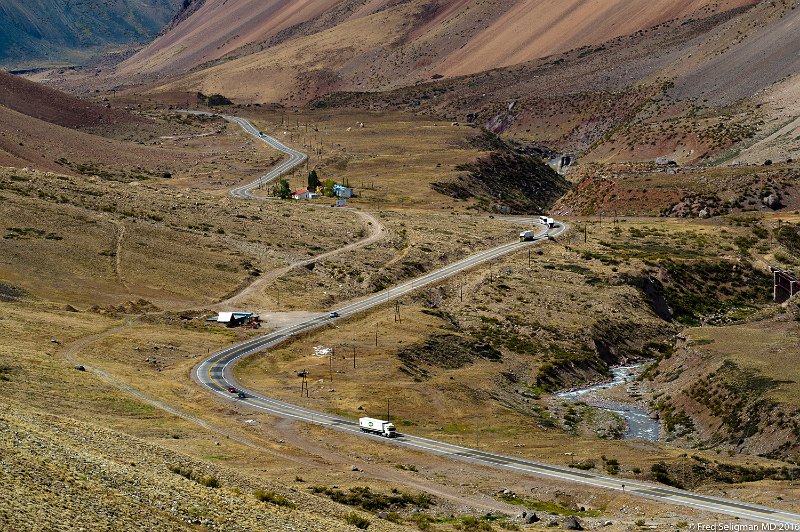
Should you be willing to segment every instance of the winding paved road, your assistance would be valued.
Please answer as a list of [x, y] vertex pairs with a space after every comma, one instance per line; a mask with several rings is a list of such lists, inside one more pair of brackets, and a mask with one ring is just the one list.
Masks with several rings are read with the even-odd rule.
[[252, 191], [267, 184], [305, 162], [307, 158], [306, 154], [290, 148], [274, 138], [264, 134], [247, 119], [229, 115], [223, 115], [204, 111], [178, 110], [182, 113], [205, 116], [218, 116], [229, 122], [240, 126], [245, 132], [262, 141], [277, 150], [289, 156], [270, 171], [252, 182], [235, 188], [230, 191], [230, 195], [243, 199], [265, 199], [265, 198], [253, 195]]
[[[664, 486], [610, 477], [482, 451], [403, 433], [392, 439], [362, 433], [357, 422], [314, 411], [270, 398], [242, 387], [233, 376], [233, 366], [247, 356], [274, 346], [296, 334], [334, 323], [338, 319], [359, 313], [392, 300], [424, 286], [444, 280], [457, 273], [556, 236], [566, 230], [566, 225], [558, 224], [553, 228], [544, 228], [533, 241], [525, 242], [512, 242], [471, 256], [405, 283], [372, 295], [306, 321], [282, 328], [264, 336], [250, 340], [215, 354], [198, 365], [195, 371], [197, 381], [216, 395], [229, 401], [238, 400], [226, 390], [231, 385], [247, 395], [246, 402], [250, 407], [278, 416], [321, 425], [400, 446], [501, 468], [619, 491], [667, 503], [688, 506], [702, 510], [764, 523], [783, 525], [783, 530], [800, 530], [800, 514], [731, 500], [703, 495]], [[232, 196], [253, 200], [252, 190], [267, 183], [305, 161], [305, 155], [262, 133], [246, 119], [222, 115], [225, 119], [239, 125], [250, 134], [289, 156], [286, 161], [252, 183], [231, 190]], [[538, 220], [517, 217], [506, 220], [517, 223], [537, 223]], [[194, 110], [194, 114], [210, 114]]]

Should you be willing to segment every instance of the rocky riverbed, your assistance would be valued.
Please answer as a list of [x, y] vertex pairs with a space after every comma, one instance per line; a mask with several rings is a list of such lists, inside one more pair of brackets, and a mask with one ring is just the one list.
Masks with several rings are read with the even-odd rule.
[[582, 401], [593, 407], [613, 412], [624, 419], [626, 424], [625, 439], [642, 439], [650, 441], [659, 441], [660, 423], [636, 403], [636, 387], [635, 378], [645, 369], [645, 364], [638, 364], [611, 368], [612, 376], [611, 380], [576, 389], [560, 392], [556, 395], [565, 400], [573, 402]]

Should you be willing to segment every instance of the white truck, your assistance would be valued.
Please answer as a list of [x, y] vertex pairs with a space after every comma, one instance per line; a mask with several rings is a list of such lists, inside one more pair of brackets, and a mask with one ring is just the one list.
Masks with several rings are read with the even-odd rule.
[[389, 438], [396, 437], [396, 428], [391, 422], [372, 418], [364, 417], [359, 419], [359, 424], [362, 431], [377, 434]]
[[535, 236], [535, 232], [532, 230], [527, 230], [520, 233], [520, 240], [521, 242], [526, 241], [530, 241], [534, 240]]
[[555, 224], [555, 220], [546, 216], [540, 216], [539, 218], [541, 223], [549, 228], [553, 228]]

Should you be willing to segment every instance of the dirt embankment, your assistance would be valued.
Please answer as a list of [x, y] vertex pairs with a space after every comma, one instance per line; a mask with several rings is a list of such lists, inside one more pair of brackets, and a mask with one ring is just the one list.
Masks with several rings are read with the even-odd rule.
[[[714, 343], [714, 338], [681, 336], [675, 355], [661, 361], [645, 374], [653, 398], [652, 405], [659, 412], [669, 439], [703, 448], [728, 449], [730, 453], [753, 454], [778, 459], [797, 459], [800, 454], [800, 409], [788, 402], [780, 390], [797, 385], [790, 378], [777, 379], [754, 368], [752, 360], [747, 361], [718, 356], [710, 346]], [[786, 324], [779, 325], [776, 334], [786, 333]], [[729, 334], [740, 334], [741, 330], [731, 330]]]

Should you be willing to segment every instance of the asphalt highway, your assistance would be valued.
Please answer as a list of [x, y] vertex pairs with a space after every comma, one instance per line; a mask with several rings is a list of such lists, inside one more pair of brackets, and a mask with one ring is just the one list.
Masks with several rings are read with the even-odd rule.
[[285, 145], [276, 139], [261, 132], [251, 122], [246, 119], [230, 115], [224, 115], [203, 111], [181, 110], [182, 113], [206, 116], [219, 116], [226, 120], [239, 126], [247, 133], [277, 150], [289, 156], [270, 171], [252, 182], [235, 188], [230, 191], [230, 195], [244, 199], [263, 199], [251, 194], [253, 190], [260, 188], [293, 169], [306, 161], [307, 155]]
[[[561, 234], [567, 229], [565, 224], [557, 223], [553, 228], [542, 227], [533, 241], [512, 242], [481, 252], [397, 286], [390, 288], [302, 322], [276, 330], [264, 336], [247, 341], [217, 353], [206, 359], [196, 367], [196, 379], [203, 386], [226, 400], [246, 403], [249, 407], [278, 416], [316, 424], [401, 446], [461, 460], [618, 491], [660, 501], [669, 504], [688, 506], [705, 511], [779, 526], [763, 530], [800, 530], [800, 514], [722, 498], [707, 496], [665, 486], [609, 477], [563, 467], [477, 450], [403, 433], [391, 439], [361, 432], [357, 422], [318, 412], [268, 397], [256, 391], [243, 388], [233, 376], [233, 366], [245, 357], [272, 347], [294, 335], [317, 328], [334, 325], [336, 321], [391, 301], [425, 286], [445, 280], [459, 273], [507, 254], [515, 252]], [[252, 183], [232, 189], [231, 194], [244, 199], [253, 199], [252, 190], [262, 186], [305, 161], [305, 155], [262, 133], [246, 119], [222, 115], [228, 121], [237, 124], [250, 134], [289, 156], [271, 171]], [[520, 217], [505, 218], [508, 222], [537, 224], [539, 220]], [[244, 393], [246, 397], [241, 399], [227, 390], [231, 386]], [[187, 111], [196, 114], [212, 114], [198, 111]]]

